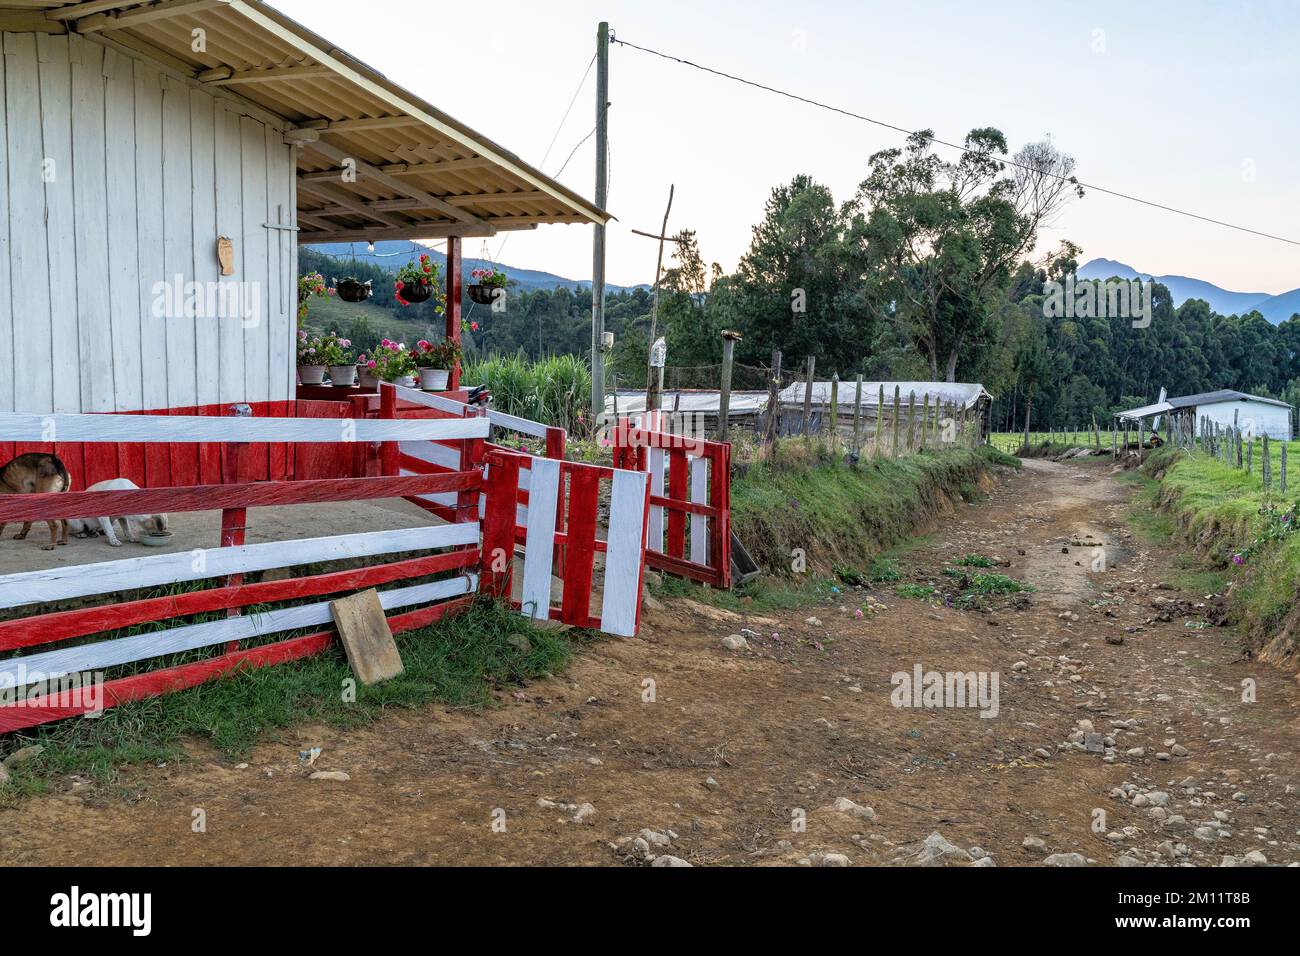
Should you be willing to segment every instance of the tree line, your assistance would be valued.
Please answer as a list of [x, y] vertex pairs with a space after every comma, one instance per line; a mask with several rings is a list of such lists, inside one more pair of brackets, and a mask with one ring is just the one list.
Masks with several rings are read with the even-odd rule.
[[[1300, 315], [1274, 327], [1258, 313], [1223, 317], [1197, 299], [1175, 308], [1166, 287], [1153, 285], [1149, 325], [1124, 317], [1065, 315], [1047, 306], [1052, 286], [1076, 271], [1080, 249], [1066, 240], [1052, 250], [1038, 249], [1039, 231], [1084, 192], [1073, 176], [1074, 161], [1047, 140], [1027, 144], [1011, 155], [1002, 132], [982, 127], [969, 133], [955, 162], [937, 156], [930, 131], [913, 134], [902, 148], [883, 150], [869, 157], [864, 178], [852, 196], [838, 203], [828, 187], [803, 174], [773, 188], [739, 265], [731, 275], [704, 258], [694, 230], [679, 230], [660, 284], [657, 330], [667, 341], [669, 366], [711, 366], [721, 361], [721, 330], [741, 332], [735, 359], [743, 365], [767, 365], [774, 350], [782, 351], [787, 373], [814, 356], [821, 379], [836, 373], [843, 379], [977, 381], [995, 395], [994, 425], [1007, 430], [1022, 428], [1026, 412], [1041, 427], [1102, 422], [1117, 410], [1154, 401], [1162, 386], [1173, 396], [1230, 387], [1300, 404]], [[479, 327], [467, 337], [471, 350], [482, 354], [520, 354], [532, 358], [590, 352], [591, 291], [562, 289], [508, 292], [501, 310], [465, 302], [463, 313]], [[606, 327], [617, 339], [608, 367], [620, 387], [644, 385], [652, 295], [639, 287], [606, 296]]]

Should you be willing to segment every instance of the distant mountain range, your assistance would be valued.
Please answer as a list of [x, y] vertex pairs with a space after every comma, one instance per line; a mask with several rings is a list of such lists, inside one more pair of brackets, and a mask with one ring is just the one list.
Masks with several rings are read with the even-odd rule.
[[1213, 310], [1223, 315], [1241, 315], [1257, 310], [1272, 324], [1279, 324], [1300, 311], [1300, 287], [1278, 295], [1230, 291], [1200, 279], [1176, 275], [1154, 276], [1136, 271], [1130, 265], [1099, 257], [1088, 262], [1077, 270], [1077, 277], [1087, 279], [1153, 279], [1169, 289], [1175, 306], [1179, 306], [1186, 300], [1196, 298], [1206, 301]]
[[[333, 243], [311, 244], [306, 247], [333, 256], [351, 258], [372, 263], [381, 268], [394, 272], [401, 268], [409, 259], [419, 254], [416, 243], [408, 241], [381, 241], [375, 243], [374, 251], [370, 253], [364, 243]], [[590, 290], [591, 280], [573, 280], [547, 272], [522, 268], [503, 263], [462, 256], [462, 274], [466, 282], [470, 282], [470, 272], [475, 269], [493, 267], [504, 270], [521, 291], [566, 288], [573, 291], [580, 287]], [[430, 247], [427, 252], [440, 268], [445, 271], [446, 255]], [[635, 288], [606, 283], [606, 291], [615, 293]]]

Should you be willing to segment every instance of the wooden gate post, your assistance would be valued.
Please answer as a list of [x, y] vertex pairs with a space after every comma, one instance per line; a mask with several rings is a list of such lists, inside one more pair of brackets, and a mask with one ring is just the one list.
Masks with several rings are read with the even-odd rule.
[[862, 405], [863, 375], [857, 374], [855, 385], [855, 403], [853, 421], [853, 462], [856, 466], [861, 456], [862, 442]]
[[806, 361], [806, 377], [803, 407], [802, 432], [806, 440], [810, 438], [810, 430], [812, 395], [815, 371], [815, 357], [809, 356]]

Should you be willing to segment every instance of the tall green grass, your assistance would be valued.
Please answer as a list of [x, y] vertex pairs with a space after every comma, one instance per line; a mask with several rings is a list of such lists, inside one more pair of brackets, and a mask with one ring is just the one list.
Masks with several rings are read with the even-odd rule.
[[558, 355], [534, 362], [518, 355], [466, 360], [462, 370], [462, 384], [468, 386], [486, 385], [492, 393], [493, 408], [545, 424], [564, 428], [576, 437], [587, 437], [594, 427], [589, 410], [592, 380], [586, 360], [575, 355]]

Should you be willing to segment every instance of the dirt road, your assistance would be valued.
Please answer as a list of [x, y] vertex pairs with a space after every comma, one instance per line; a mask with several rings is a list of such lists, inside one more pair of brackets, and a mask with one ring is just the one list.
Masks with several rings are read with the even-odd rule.
[[[599, 643], [562, 678], [531, 686], [485, 715], [436, 708], [397, 714], [362, 732], [305, 727], [259, 746], [244, 766], [196, 746], [188, 763], [126, 772], [119, 793], [70, 786], [0, 814], [0, 864], [613, 864], [642, 862], [647, 848], [632, 841], [646, 827], [649, 854], [705, 865], [969, 863], [987, 853], [997, 865], [1070, 864], [1212, 865], [1256, 851], [1271, 865], [1300, 860], [1297, 753], [1300, 695], [1294, 676], [1244, 658], [1232, 631], [1203, 624], [1202, 596], [1169, 589], [1172, 553], [1134, 540], [1125, 522], [1130, 488], [1095, 463], [1027, 463], [1023, 472], [1002, 479], [983, 503], [950, 514], [900, 560], [904, 582], [945, 584], [944, 566], [969, 552], [1009, 561], [995, 570], [1036, 586], [1019, 610], [1007, 596], [986, 612], [852, 588], [819, 606], [739, 615], [684, 601], [650, 609], [641, 639]], [[920, 669], [998, 675], [997, 706], [896, 707], [891, 701], [896, 673]], [[346, 771], [349, 781], [308, 780], [297, 752], [313, 745], [324, 749], [314, 769]], [[721, 642], [747, 628], [748, 648], [729, 650]], [[885, 607], [855, 617], [872, 596]], [[1254, 702], [1242, 702], [1246, 679], [1254, 681]], [[193, 832], [201, 809], [206, 832]], [[1099, 555], [1110, 569], [1092, 571]]]

